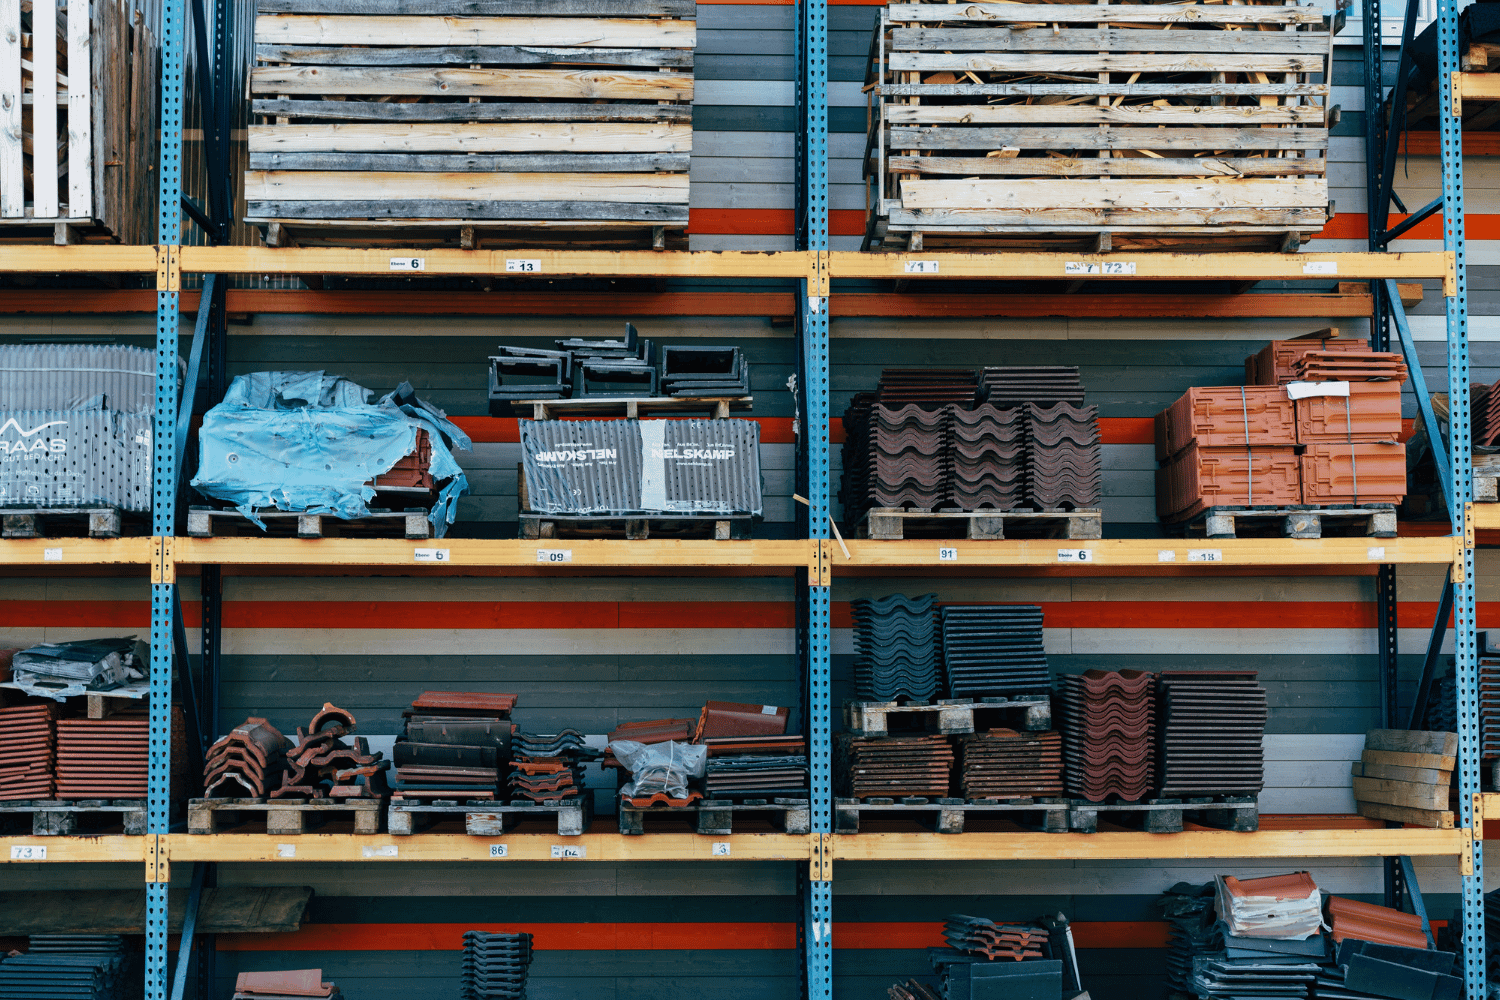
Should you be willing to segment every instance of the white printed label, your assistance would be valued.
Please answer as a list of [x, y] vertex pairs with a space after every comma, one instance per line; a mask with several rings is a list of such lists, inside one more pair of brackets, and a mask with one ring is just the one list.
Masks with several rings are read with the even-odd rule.
[[1070, 261], [1065, 263], [1065, 275], [1136, 275], [1136, 262], [1126, 261], [1081, 262]]
[[1158, 550], [1158, 562], [1176, 562], [1176, 551], [1171, 549], [1165, 550]]
[[491, 844], [489, 847], [489, 857], [493, 859], [496, 858], [504, 858], [508, 856], [508, 844]]
[[948, 562], [958, 561], [958, 550], [954, 547], [940, 547], [939, 552], [939, 561]]
[[1367, 549], [1367, 558], [1372, 561], [1384, 561], [1385, 557], [1385, 547], [1381, 546], [1372, 546]]
[[1202, 550], [1188, 550], [1188, 562], [1223, 562], [1223, 554], [1222, 550], [1212, 549], [1206, 549]]
[[731, 856], [731, 844], [728, 842], [713, 842], [712, 847], [712, 855], [716, 857], [724, 857]]
[[581, 859], [586, 858], [586, 847], [579, 845], [551, 845], [551, 858], [556, 859]]
[[414, 562], [450, 562], [450, 550], [445, 548], [415, 548], [414, 553]]
[[1057, 561], [1061, 563], [1086, 563], [1094, 561], [1094, 552], [1089, 549], [1058, 549], [1057, 554]]
[[1338, 273], [1338, 266], [1336, 261], [1311, 261], [1303, 264], [1303, 273], [1309, 275], [1334, 275]]
[[390, 257], [389, 271], [394, 271], [416, 272], [425, 270], [425, 258], [415, 257]]
[[278, 843], [276, 846], [276, 857], [280, 859], [290, 859], [296, 857], [296, 845], [288, 843]]
[[46, 860], [47, 854], [47, 847], [43, 845], [12, 845], [10, 849], [10, 861], [39, 861]]
[[367, 846], [362, 847], [362, 856], [365, 858], [393, 858], [398, 856], [398, 848], [394, 845], [384, 845], [375, 847]]
[[569, 549], [537, 549], [537, 562], [554, 564], [563, 563], [572, 563], [573, 551]]
[[541, 263], [540, 259], [506, 259], [505, 271], [509, 273], [534, 273], [539, 272]]
[[810, 313], [817, 314], [821, 312], [822, 297], [817, 296], [808, 296], [808, 308]]
[[63, 550], [60, 548], [44, 548], [44, 561], [50, 562], [57, 561], [62, 561], [63, 557]]
[[761, 714], [775, 716], [778, 711], [778, 706], [763, 705], [761, 709]]
[[904, 262], [904, 274], [934, 274], [939, 273], [939, 260], [909, 260]]

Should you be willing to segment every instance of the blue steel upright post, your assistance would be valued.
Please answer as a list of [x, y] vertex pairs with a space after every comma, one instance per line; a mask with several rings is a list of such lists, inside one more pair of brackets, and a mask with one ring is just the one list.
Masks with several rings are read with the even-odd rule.
[[[175, 533], [177, 467], [175, 444], [178, 413], [178, 368], [179, 282], [176, 256], [181, 242], [182, 148], [185, 0], [163, 0], [160, 31], [160, 128], [155, 417], [153, 431], [153, 532], [159, 553], [165, 551]], [[148, 776], [148, 839], [153, 841], [169, 832], [174, 583], [170, 559], [159, 556], [153, 566], [150, 689], [150, 750]], [[168, 883], [153, 864], [148, 868], [145, 955], [145, 1000], [165, 1000], [168, 995]]]
[[[1462, 118], [1457, 113], [1459, 57], [1457, 0], [1438, 0], [1439, 96], [1444, 248], [1454, 255], [1453, 287], [1445, 299], [1450, 407], [1450, 447], [1453, 495], [1450, 510], [1454, 529], [1461, 541], [1461, 579], [1454, 584], [1454, 637], [1460, 765], [1460, 821], [1465, 830], [1474, 830], [1474, 800], [1481, 789], [1477, 673], [1475, 555], [1467, 521], [1467, 505], [1473, 502], [1470, 411], [1470, 360], [1468, 343], [1462, 148]], [[1468, 997], [1486, 997], [1483, 859], [1483, 842], [1469, 839], [1463, 847], [1462, 869], [1463, 961]]]

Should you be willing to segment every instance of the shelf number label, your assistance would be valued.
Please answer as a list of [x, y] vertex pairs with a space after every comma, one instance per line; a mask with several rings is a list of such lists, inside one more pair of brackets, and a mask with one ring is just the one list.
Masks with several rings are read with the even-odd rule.
[[1384, 546], [1373, 546], [1367, 548], [1367, 559], [1371, 561], [1384, 561], [1386, 556], [1386, 551]]
[[47, 847], [43, 845], [12, 845], [10, 849], [10, 861], [44, 861], [47, 857]]
[[276, 858], [281, 859], [292, 859], [296, 857], [296, 845], [289, 843], [278, 843], [276, 846]]
[[1058, 549], [1057, 554], [1057, 562], [1062, 563], [1090, 563], [1094, 561], [1094, 551], [1089, 549]]
[[384, 845], [380, 846], [363, 846], [361, 849], [363, 858], [394, 858], [398, 856], [398, 849], [396, 845]]
[[508, 844], [491, 844], [489, 847], [489, 857], [493, 859], [500, 858], [506, 858], [508, 855]]
[[425, 271], [425, 258], [417, 257], [391, 257], [388, 269], [393, 272], [418, 272]]
[[719, 857], [726, 857], [731, 856], [731, 843], [727, 842], [713, 842], [712, 847], [712, 856]]
[[1212, 549], [1205, 549], [1201, 550], [1188, 550], [1188, 562], [1223, 562], [1223, 554], [1222, 550]]
[[551, 858], [556, 859], [586, 859], [586, 847], [579, 845], [551, 845]]
[[1338, 265], [1336, 261], [1313, 261], [1304, 263], [1303, 268], [1303, 273], [1307, 275], [1336, 275], [1338, 272]]
[[537, 549], [537, 562], [551, 564], [572, 563], [572, 549]]
[[956, 547], [940, 547], [939, 552], [939, 561], [946, 562], [956, 562], [958, 559], [958, 551]]
[[909, 260], [904, 262], [904, 274], [938, 274], [940, 262], [936, 260]]
[[63, 548], [44, 548], [43, 558], [47, 562], [55, 562], [62, 561], [63, 557]]
[[1172, 549], [1166, 549], [1164, 550], [1158, 550], [1158, 563], [1176, 562], [1176, 551]]
[[1136, 263], [1131, 261], [1078, 262], [1069, 261], [1065, 263], [1065, 274], [1070, 276], [1077, 275], [1136, 275]]
[[506, 259], [505, 266], [506, 273], [538, 273], [541, 268], [541, 259]]
[[415, 548], [414, 553], [414, 562], [431, 562], [435, 563], [450, 562], [452, 553], [446, 548]]

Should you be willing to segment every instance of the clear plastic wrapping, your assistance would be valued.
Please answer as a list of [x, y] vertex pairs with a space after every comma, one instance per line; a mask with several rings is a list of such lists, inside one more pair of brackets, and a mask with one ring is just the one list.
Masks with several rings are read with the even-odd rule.
[[689, 778], [703, 778], [706, 767], [707, 747], [672, 741], [650, 745], [621, 740], [609, 742], [609, 749], [632, 774], [632, 781], [621, 788], [622, 798], [640, 798], [663, 792], [672, 799], [687, 798]]

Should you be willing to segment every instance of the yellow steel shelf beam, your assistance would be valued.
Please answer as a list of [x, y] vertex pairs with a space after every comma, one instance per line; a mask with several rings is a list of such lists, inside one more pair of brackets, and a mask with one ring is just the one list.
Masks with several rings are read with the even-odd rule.
[[807, 278], [815, 271], [815, 254], [804, 251], [756, 252], [561, 251], [551, 250], [365, 249], [325, 248], [211, 247], [183, 246], [179, 255], [184, 273], [239, 273], [403, 275], [494, 275], [517, 274], [543, 278], [565, 276], [777, 278]]
[[[627, 836], [616, 833], [588, 833], [574, 837], [529, 833], [487, 837], [429, 833], [405, 836], [340, 834], [311, 834], [284, 836], [263, 834], [169, 835], [164, 838], [169, 859], [174, 862], [217, 861], [255, 861], [378, 862], [401, 861], [560, 861], [781, 860], [805, 861], [810, 857], [817, 841], [816, 835], [754, 834], [712, 836], [689, 833], [667, 833]], [[715, 844], [728, 844], [728, 854], [721, 846], [715, 854]]]
[[1469, 72], [1458, 73], [1459, 80], [1456, 92], [1461, 100], [1468, 99], [1486, 101], [1500, 100], [1500, 74]]
[[146, 565], [152, 563], [153, 539], [148, 537], [108, 539], [80, 538], [6, 539], [0, 542], [0, 565], [26, 565], [65, 566], [131, 564]]
[[1183, 540], [1179, 539], [1111, 539], [1087, 541], [1059, 539], [980, 541], [953, 540], [847, 541], [848, 558], [835, 543], [830, 562], [835, 574], [841, 569], [859, 567], [928, 567], [935, 568], [988, 567], [1055, 567], [1061, 565], [1084, 565], [1164, 568], [1186, 566], [1367, 566], [1385, 563], [1414, 564], [1452, 564], [1457, 557], [1457, 538], [1445, 536], [1383, 539], [1371, 538]]
[[0, 862], [21, 864], [80, 863], [87, 862], [116, 862], [143, 863], [147, 836], [14, 836], [0, 838]]
[[114, 272], [121, 273], [150, 273], [158, 270], [158, 248], [154, 246], [96, 245], [18, 245], [0, 246], [0, 271], [16, 273], [84, 273]]
[[1500, 529], [1500, 504], [1494, 503], [1475, 503], [1469, 506], [1469, 526], [1476, 530], [1489, 530]]

